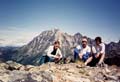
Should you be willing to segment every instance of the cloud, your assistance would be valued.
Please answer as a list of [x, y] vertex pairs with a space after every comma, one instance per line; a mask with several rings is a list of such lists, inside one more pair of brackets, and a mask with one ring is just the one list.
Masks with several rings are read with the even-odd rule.
[[5, 40], [4, 39], [0, 39], [0, 44], [2, 44]]
[[39, 35], [40, 32], [28, 30], [23, 30], [25, 31], [17, 31], [13, 33], [14, 32], [3, 34], [4, 35], [0, 35], [2, 42], [0, 42], [0, 45], [5, 46], [21, 46], [26, 44], [30, 42], [35, 36]]
[[28, 29], [13, 27], [6, 27], [4, 28], [0, 28], [0, 45], [22, 45], [26, 43], [32, 39], [34, 35], [35, 36], [37, 34], [34, 30], [34, 32], [29, 29], [28, 31]]
[[[5, 27], [3, 28], [4, 27], [0, 28], [0, 35], [4, 35], [2, 36], [9, 35], [15, 35], [23, 33], [26, 31], [28, 31], [28, 29], [25, 28], [15, 27]], [[32, 29], [29, 29], [29, 31], [30, 30]]]

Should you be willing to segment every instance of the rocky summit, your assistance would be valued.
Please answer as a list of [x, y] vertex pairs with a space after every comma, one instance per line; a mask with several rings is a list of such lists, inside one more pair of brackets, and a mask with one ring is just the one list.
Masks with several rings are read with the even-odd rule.
[[40, 66], [24, 65], [22, 65], [12, 61], [8, 61], [5, 63], [1, 62], [0, 65], [0, 82], [120, 82], [120, 69], [118, 67], [114, 66], [109, 66], [109, 68], [106, 64], [104, 67], [90, 67], [88, 66], [84, 67], [82, 62], [77, 63], [61, 64], [50, 63], [44, 64]]

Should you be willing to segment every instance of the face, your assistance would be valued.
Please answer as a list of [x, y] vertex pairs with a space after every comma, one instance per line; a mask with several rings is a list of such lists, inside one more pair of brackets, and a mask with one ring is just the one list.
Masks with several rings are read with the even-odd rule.
[[58, 44], [54, 44], [54, 48], [57, 49], [59, 48], [60, 44], [56, 43]]
[[96, 41], [96, 45], [99, 45], [101, 43], [98, 41]]
[[82, 41], [82, 46], [84, 49], [87, 45], [87, 42], [86, 41]]

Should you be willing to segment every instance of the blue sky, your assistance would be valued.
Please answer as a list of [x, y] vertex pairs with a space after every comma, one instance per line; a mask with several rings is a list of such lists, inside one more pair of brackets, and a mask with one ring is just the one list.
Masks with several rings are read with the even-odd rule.
[[97, 36], [101, 36], [102, 37], [104, 42], [117, 41], [120, 39], [120, 0], [0, 0], [0, 45], [22, 45], [28, 43], [34, 37], [40, 34], [42, 31], [51, 29], [56, 28], [58, 28], [64, 32], [66, 32], [73, 35], [74, 34], [78, 32], [79, 32], [83, 35], [85, 35], [89, 37], [94, 38]]

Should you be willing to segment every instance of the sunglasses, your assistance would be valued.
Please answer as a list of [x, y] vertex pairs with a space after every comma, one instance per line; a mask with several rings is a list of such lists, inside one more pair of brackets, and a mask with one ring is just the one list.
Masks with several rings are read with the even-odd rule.
[[82, 43], [86, 42], [87, 44], [87, 41], [82, 41]]

